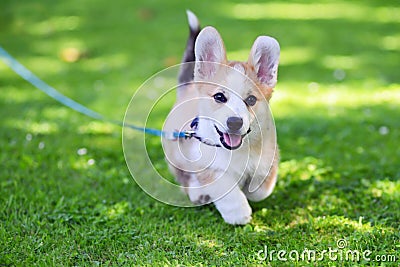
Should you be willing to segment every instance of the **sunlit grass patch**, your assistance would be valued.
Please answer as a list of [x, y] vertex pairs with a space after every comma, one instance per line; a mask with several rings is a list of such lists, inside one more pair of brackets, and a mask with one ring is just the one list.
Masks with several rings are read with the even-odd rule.
[[336, 109], [344, 108], [343, 111], [346, 112], [346, 108], [355, 108], [369, 105], [371, 106], [379, 104], [386, 103], [388, 108], [395, 108], [400, 101], [400, 87], [397, 83], [386, 86], [379, 85], [373, 80], [365, 80], [361, 83], [347, 83], [325, 84], [320, 84], [316, 82], [311, 82], [307, 84], [303, 83], [283, 83], [278, 86], [271, 101], [275, 116], [287, 115], [287, 113], [293, 110], [293, 104], [310, 108], [322, 108], [326, 110], [330, 108]]
[[399, 7], [370, 7], [366, 5], [362, 5], [357, 3], [344, 2], [332, 3], [309, 3], [305, 4], [295, 3], [276, 3], [240, 3], [228, 4], [224, 3], [220, 5], [225, 15], [230, 15], [237, 19], [243, 19], [254, 20], [266, 18], [272, 19], [299, 20], [322, 20], [345, 19], [353, 21], [360, 21], [384, 23], [394, 23], [400, 21], [399, 17], [400, 11]]
[[78, 132], [81, 134], [111, 134], [115, 132], [116, 130], [120, 130], [114, 126], [116, 125], [109, 124], [111, 123], [106, 123], [97, 121], [93, 121], [85, 125], [83, 125], [78, 128]]
[[30, 26], [27, 30], [29, 33], [37, 35], [46, 35], [56, 31], [56, 32], [63, 31], [71, 31], [76, 29], [80, 26], [81, 22], [81, 18], [77, 16], [61, 16], [57, 17], [52, 17], [49, 19], [42, 21]]

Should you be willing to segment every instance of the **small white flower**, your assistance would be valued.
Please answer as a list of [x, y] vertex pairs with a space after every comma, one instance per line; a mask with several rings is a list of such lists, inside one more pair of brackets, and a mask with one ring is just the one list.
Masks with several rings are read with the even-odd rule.
[[319, 88], [319, 84], [316, 82], [312, 82], [308, 84], [308, 89], [310, 93], [314, 93], [318, 92]]
[[86, 155], [87, 153], [87, 149], [85, 148], [80, 148], [77, 150], [77, 154], [80, 156]]
[[333, 73], [334, 78], [339, 81], [340, 81], [344, 80], [346, 76], [346, 72], [344, 70], [340, 69], [336, 69]]
[[45, 148], [45, 144], [43, 141], [38, 144], [38, 148], [41, 150]]
[[387, 135], [389, 132], [389, 128], [385, 126], [381, 126], [379, 129], [379, 133], [382, 135]]
[[30, 142], [32, 139], [32, 134], [28, 133], [26, 136], [26, 140]]

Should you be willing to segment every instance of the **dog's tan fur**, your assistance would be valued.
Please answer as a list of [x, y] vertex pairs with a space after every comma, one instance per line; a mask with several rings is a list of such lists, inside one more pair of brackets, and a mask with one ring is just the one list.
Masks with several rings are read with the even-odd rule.
[[[225, 47], [217, 31], [211, 27], [206, 27], [200, 33], [195, 45], [196, 61], [194, 68], [194, 82], [180, 86], [176, 102], [167, 119], [164, 126], [164, 131], [185, 130], [192, 130], [190, 124], [194, 117], [201, 116], [198, 134], [205, 140], [209, 139], [212, 144], [222, 146], [218, 142], [218, 135], [212, 127], [203, 126], [210, 124], [210, 120], [215, 121], [215, 126], [225, 132], [225, 122], [227, 118], [234, 116], [243, 118], [243, 125], [240, 134], [246, 135], [247, 128], [252, 130], [243, 139], [240, 147], [232, 151], [225, 148], [205, 144], [194, 138], [186, 140], [179, 140], [175, 142], [167, 141], [163, 142], [165, 154], [171, 170], [193, 203], [204, 204], [213, 202], [227, 223], [234, 224], [247, 224], [251, 219], [251, 209], [247, 200], [260, 201], [270, 195], [276, 183], [279, 155], [275, 138], [269, 136], [273, 127], [273, 121], [267, 108], [276, 82], [277, 68], [279, 53], [279, 46], [273, 38], [267, 37], [259, 37], [254, 44], [247, 62], [230, 61], [226, 59]], [[228, 100], [227, 105], [217, 102], [212, 98], [218, 93], [225, 94]], [[251, 107], [242, 103], [250, 94], [256, 97], [257, 103]], [[255, 190], [250, 188], [253, 182], [261, 185]], [[214, 62], [210, 67], [205, 61]]]

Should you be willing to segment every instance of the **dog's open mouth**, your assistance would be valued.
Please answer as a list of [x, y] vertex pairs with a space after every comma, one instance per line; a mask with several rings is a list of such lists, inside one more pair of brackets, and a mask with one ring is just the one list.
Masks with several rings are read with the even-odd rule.
[[220, 136], [220, 141], [223, 146], [227, 149], [232, 150], [234, 150], [240, 147], [242, 143], [243, 138], [250, 132], [250, 129], [244, 134], [243, 135], [239, 134], [229, 133], [225, 133], [219, 130], [217, 126], [215, 125], [214, 125], [217, 132]]

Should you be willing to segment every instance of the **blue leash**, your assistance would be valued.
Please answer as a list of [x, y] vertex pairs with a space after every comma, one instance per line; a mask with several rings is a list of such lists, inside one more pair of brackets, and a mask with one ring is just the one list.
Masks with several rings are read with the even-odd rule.
[[172, 132], [167, 132], [156, 129], [142, 127], [118, 121], [105, 118], [104, 116], [84, 106], [62, 94], [54, 88], [46, 83], [35, 75], [29, 70], [21, 64], [5, 50], [0, 46], [0, 58], [16, 73], [35, 87], [43, 92], [60, 103], [78, 112], [94, 119], [103, 121], [117, 125], [122, 127], [126, 127], [152, 135], [163, 137], [170, 140], [175, 140], [179, 138], [190, 138], [194, 136], [194, 132], [190, 131], [178, 132], [180, 131]]

